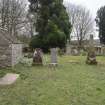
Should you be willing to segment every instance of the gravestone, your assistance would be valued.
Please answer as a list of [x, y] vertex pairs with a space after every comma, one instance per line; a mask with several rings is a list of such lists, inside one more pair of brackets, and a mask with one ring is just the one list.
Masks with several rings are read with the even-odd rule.
[[19, 74], [9, 73], [4, 76], [5, 77], [0, 78], [0, 85], [10, 85], [16, 82], [16, 81], [19, 77]]
[[79, 51], [75, 48], [74, 50], [73, 48], [73, 55], [75, 56], [79, 55]]
[[36, 48], [33, 55], [33, 64], [31, 65], [43, 65], [43, 64], [42, 55], [43, 57], [42, 50], [40, 48]]
[[94, 43], [93, 35], [90, 35], [89, 46], [87, 58], [86, 63], [92, 65], [96, 65], [97, 64], [95, 50], [94, 45], [93, 41]]
[[56, 66], [57, 64], [57, 48], [52, 48], [50, 49], [51, 53], [51, 61], [50, 65]]
[[67, 40], [66, 50], [66, 54], [69, 55], [71, 55], [71, 48], [69, 40]]
[[105, 55], [105, 46], [103, 45], [102, 44], [101, 51], [101, 55]]

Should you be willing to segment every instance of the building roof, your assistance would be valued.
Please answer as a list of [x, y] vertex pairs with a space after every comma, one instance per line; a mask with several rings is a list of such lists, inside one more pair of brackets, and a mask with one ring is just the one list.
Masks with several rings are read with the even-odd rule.
[[4, 44], [2, 45], [7, 44], [5, 45], [10, 44], [19, 44], [21, 42], [19, 41], [18, 41], [16, 37], [11, 35], [7, 32], [7, 30], [0, 28], [0, 44]]

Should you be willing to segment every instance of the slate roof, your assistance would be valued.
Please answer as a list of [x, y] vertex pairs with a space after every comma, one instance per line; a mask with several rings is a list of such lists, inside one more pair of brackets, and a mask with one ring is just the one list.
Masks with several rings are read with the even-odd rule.
[[21, 42], [19, 41], [18, 41], [16, 37], [11, 35], [7, 32], [8, 31], [1, 28], [0, 29], [0, 45], [2, 45], [7, 44], [5, 45], [10, 44], [19, 44]]

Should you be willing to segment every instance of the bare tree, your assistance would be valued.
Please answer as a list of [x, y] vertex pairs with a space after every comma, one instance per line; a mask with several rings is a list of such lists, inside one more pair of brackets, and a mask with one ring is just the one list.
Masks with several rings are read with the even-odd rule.
[[36, 27], [35, 27], [37, 16], [38, 15], [34, 15], [28, 12], [27, 16], [26, 20], [27, 18], [27, 25], [26, 23], [25, 27], [27, 34], [31, 35], [29, 36], [32, 37], [35, 35], [36, 31]]
[[93, 23], [94, 23], [89, 11], [85, 8], [81, 6], [77, 6], [72, 4], [69, 4], [65, 7], [67, 7], [67, 9], [69, 16], [71, 22], [73, 27], [72, 30], [72, 35], [77, 39], [79, 47], [83, 47], [83, 44], [85, 40], [90, 36], [88, 35], [94, 31], [93, 27]]
[[26, 8], [26, 3], [25, 5], [24, 0], [0, 0], [0, 27], [7, 30], [10, 35], [13, 36], [17, 35], [17, 34], [21, 28], [23, 28], [26, 23], [26, 13], [27, 15]]

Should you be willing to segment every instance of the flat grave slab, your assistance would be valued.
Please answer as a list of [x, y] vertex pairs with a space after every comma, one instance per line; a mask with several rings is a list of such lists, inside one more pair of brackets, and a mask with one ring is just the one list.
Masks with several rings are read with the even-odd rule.
[[0, 85], [10, 85], [16, 82], [16, 81], [19, 77], [19, 74], [9, 73], [7, 73], [4, 77], [0, 78]]

